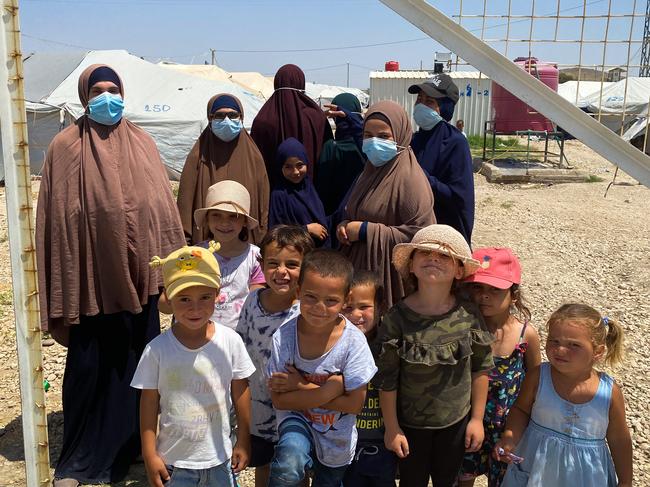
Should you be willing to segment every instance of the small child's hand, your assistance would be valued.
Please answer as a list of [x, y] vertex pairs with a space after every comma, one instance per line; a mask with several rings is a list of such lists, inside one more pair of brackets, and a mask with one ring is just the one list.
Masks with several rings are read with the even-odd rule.
[[166, 482], [171, 478], [164, 462], [158, 454], [144, 457], [145, 468], [150, 485], [154, 487], [163, 487], [164, 482]]
[[507, 463], [512, 463], [513, 461], [510, 453], [514, 450], [515, 446], [514, 442], [512, 440], [512, 433], [507, 430], [502, 434], [502, 436], [496, 444], [493, 450], [493, 458], [499, 461]]
[[288, 386], [288, 374], [284, 372], [275, 372], [267, 381], [267, 387], [271, 392], [282, 393], [289, 391]]
[[231, 461], [231, 465], [234, 473], [238, 473], [246, 469], [249, 463], [250, 459], [250, 445], [244, 445], [238, 440], [233, 449]]
[[398, 428], [395, 432], [388, 429], [385, 430], [384, 440], [385, 446], [388, 450], [392, 451], [400, 458], [406, 458], [409, 454], [409, 447], [408, 442], [402, 430]]
[[294, 366], [287, 364], [287, 372], [274, 372], [267, 382], [267, 386], [272, 392], [283, 393], [294, 391], [300, 389], [308, 383], [302, 375]]
[[476, 419], [470, 419], [470, 420], [466, 428], [465, 437], [465, 448], [466, 452], [475, 452], [479, 450], [483, 443], [484, 437], [484, 428], [482, 420]]

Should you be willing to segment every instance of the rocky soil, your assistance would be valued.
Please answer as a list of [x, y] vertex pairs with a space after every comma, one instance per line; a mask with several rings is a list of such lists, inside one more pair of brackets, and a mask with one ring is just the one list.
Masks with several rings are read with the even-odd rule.
[[[627, 357], [624, 363], [610, 371], [622, 387], [627, 403], [628, 422], [634, 441], [635, 485], [650, 485], [650, 343], [648, 336], [650, 312], [650, 191], [621, 173], [604, 199], [604, 192], [614, 173], [613, 166], [577, 141], [569, 141], [567, 145], [567, 157], [573, 165], [603, 179], [599, 182], [555, 185], [491, 185], [481, 176], [476, 176], [476, 223], [474, 237], [474, 246], [511, 246], [522, 260], [524, 290], [533, 313], [534, 323], [544, 336], [544, 324], [550, 313], [562, 303], [574, 300], [587, 302], [608, 315], [620, 319], [625, 329]], [[0, 348], [0, 486], [19, 486], [25, 483], [21, 413], [11, 288], [11, 282], [4, 188], [0, 189]], [[56, 462], [62, 437], [61, 389], [66, 350], [58, 345], [43, 348], [45, 376], [52, 386], [47, 395], [51, 464]], [[127, 481], [118, 485], [146, 486], [142, 464], [135, 464]], [[253, 486], [251, 471], [241, 477], [241, 486]], [[33, 183], [34, 198], [39, 184]]]

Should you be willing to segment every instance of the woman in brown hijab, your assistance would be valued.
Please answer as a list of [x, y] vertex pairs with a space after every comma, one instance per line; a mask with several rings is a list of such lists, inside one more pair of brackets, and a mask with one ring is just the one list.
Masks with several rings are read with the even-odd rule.
[[[274, 93], [261, 108], [252, 124], [251, 135], [262, 154], [269, 174], [275, 174], [272, 170], [275, 164], [277, 147], [286, 139], [294, 137], [305, 146], [310, 161], [319, 161], [321, 150], [326, 141], [333, 138], [332, 131], [326, 116], [321, 108], [310, 98], [304, 93], [305, 87], [305, 73], [297, 66], [290, 63], [281, 67], [277, 72], [274, 78]], [[310, 179], [314, 180], [313, 168], [316, 163], [312, 163], [308, 168]]]
[[263, 158], [253, 140], [243, 127], [243, 109], [240, 101], [234, 96], [227, 94], [217, 94], [210, 99], [207, 106], [208, 127], [203, 131], [188, 156], [181, 175], [178, 197], [178, 205], [186, 238], [194, 244], [207, 240], [209, 232], [207, 228], [198, 228], [193, 221], [194, 210], [204, 207], [208, 188], [215, 183], [225, 180], [235, 180], [247, 189], [251, 197], [250, 216], [259, 222], [259, 227], [252, 231], [253, 243], [259, 244], [267, 230], [269, 201], [269, 183]]
[[337, 226], [337, 236], [342, 245], [342, 251], [350, 258], [356, 269], [376, 271], [385, 284], [387, 305], [391, 306], [404, 296], [403, 283], [398, 273], [391, 265], [392, 248], [398, 243], [409, 242], [418, 230], [436, 222], [433, 210], [433, 195], [427, 179], [410, 147], [412, 132], [408, 116], [401, 106], [391, 101], [382, 101], [371, 106], [366, 114], [363, 133], [363, 150], [368, 158], [363, 171], [352, 188], [345, 210], [347, 219]]
[[159, 271], [152, 271], [148, 264], [153, 255], [166, 255], [184, 244], [182, 229], [167, 177], [154, 141], [146, 132], [122, 117], [124, 91], [122, 81], [114, 70], [104, 65], [91, 65], [81, 74], [78, 85], [79, 97], [87, 112], [75, 123], [58, 134], [49, 146], [40, 187], [36, 223], [36, 239], [42, 326], [58, 341], [68, 347], [63, 388], [64, 429], [62, 450], [55, 471], [55, 487], [73, 487], [81, 483], [106, 483], [121, 480], [139, 453], [138, 396], [130, 383], [145, 344], [160, 332], [157, 302], [162, 280]]

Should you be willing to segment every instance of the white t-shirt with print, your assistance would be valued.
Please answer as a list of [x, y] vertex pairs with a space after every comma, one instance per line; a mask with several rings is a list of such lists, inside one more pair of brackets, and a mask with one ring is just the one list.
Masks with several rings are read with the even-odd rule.
[[[266, 284], [259, 260], [261, 250], [255, 245], [249, 243], [247, 248], [242, 254], [232, 257], [225, 257], [214, 253], [220, 267], [221, 279], [221, 287], [215, 303], [215, 309], [211, 317], [213, 322], [235, 329], [237, 325], [240, 313], [244, 303], [249, 293], [250, 286], [257, 284]], [[209, 240], [197, 245], [208, 249]]]
[[[351, 391], [366, 385], [375, 375], [377, 368], [366, 338], [362, 332], [345, 318], [345, 327], [341, 336], [331, 349], [317, 359], [306, 359], [300, 356], [297, 329], [297, 317], [279, 327], [272, 337], [271, 355], [266, 372], [267, 378], [276, 372], [285, 372], [285, 364], [291, 364], [311, 382], [322, 386], [331, 375], [343, 375], [345, 391]], [[330, 467], [338, 467], [350, 464], [353, 458], [357, 441], [356, 415], [320, 408], [315, 408], [305, 411], [296, 411], [276, 410], [278, 427], [287, 418], [298, 418], [308, 424], [311, 430], [314, 447], [319, 461], [324, 465]]]
[[271, 339], [273, 334], [281, 325], [299, 314], [299, 304], [295, 303], [288, 309], [274, 313], [267, 312], [263, 307], [260, 301], [260, 294], [262, 290], [255, 290], [250, 293], [243, 307], [236, 330], [241, 336], [248, 352], [256, 368], [255, 372], [249, 379], [251, 395], [251, 434], [275, 443], [278, 439], [277, 432], [276, 416], [267, 386], [264, 373], [271, 355]]
[[230, 328], [215, 326], [214, 335], [210, 342], [197, 349], [190, 349], [181, 344], [170, 329], [154, 339], [146, 346], [130, 386], [139, 389], [156, 389], [160, 395], [160, 413], [157, 451], [166, 464], [181, 468], [196, 469], [205, 469], [227, 462], [232, 454], [230, 415], [231, 404], [231, 381], [250, 377], [255, 369], [246, 351], [241, 337]]

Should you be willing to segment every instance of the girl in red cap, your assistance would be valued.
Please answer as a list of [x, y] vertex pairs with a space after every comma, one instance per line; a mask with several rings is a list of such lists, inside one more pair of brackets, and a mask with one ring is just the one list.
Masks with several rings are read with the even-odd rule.
[[539, 337], [536, 330], [529, 324], [531, 313], [522, 299], [520, 287], [521, 277], [521, 268], [518, 260], [510, 248], [482, 248], [474, 251], [472, 257], [480, 262], [481, 266], [478, 271], [464, 280], [472, 298], [479, 308], [489, 330], [497, 340], [491, 345], [495, 367], [490, 371], [488, 395], [484, 418], [485, 440], [478, 452], [466, 453], [459, 476], [459, 487], [472, 487], [477, 476], [487, 475], [489, 487], [499, 487], [507, 468], [507, 463], [500, 462], [492, 458], [491, 454], [504, 429], [507, 414], [518, 396], [526, 371], [538, 367], [541, 362]]

